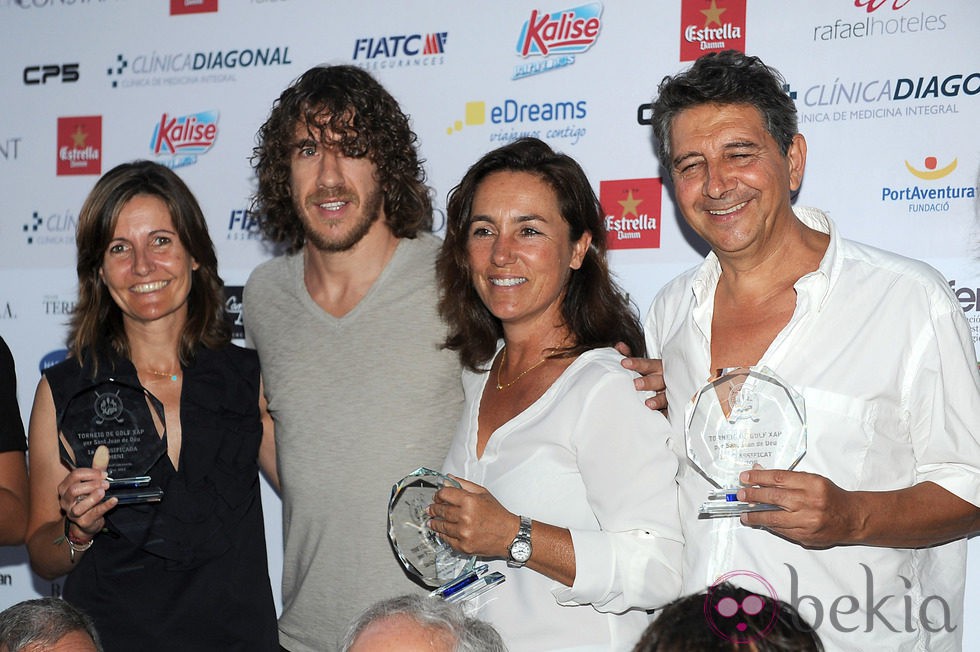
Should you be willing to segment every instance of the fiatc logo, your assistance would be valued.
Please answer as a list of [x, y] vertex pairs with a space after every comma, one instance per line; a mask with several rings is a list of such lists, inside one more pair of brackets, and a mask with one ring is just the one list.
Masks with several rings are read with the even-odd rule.
[[680, 61], [693, 61], [708, 51], [733, 49], [745, 52], [746, 12], [746, 0], [683, 0], [681, 10]]
[[197, 163], [197, 156], [209, 151], [214, 144], [218, 131], [218, 111], [207, 111], [183, 116], [171, 116], [164, 112], [151, 137], [151, 149], [158, 162], [174, 169]]
[[957, 169], [958, 159], [954, 157], [951, 162], [940, 165], [938, 157], [926, 156], [921, 165], [914, 165], [907, 160], [903, 162], [906, 170], [916, 178], [928, 182], [940, 181], [940, 184], [922, 184], [906, 185], [895, 188], [886, 186], [882, 188], [880, 199], [884, 202], [896, 202], [907, 203], [908, 213], [949, 212], [954, 203], [976, 199], [977, 186], [945, 184], [941, 180], [950, 175]]
[[662, 184], [660, 178], [600, 181], [600, 202], [604, 212], [605, 227], [608, 235], [607, 242], [608, 249], [647, 249], [660, 247], [660, 229]]
[[584, 53], [594, 45], [598, 38], [602, 26], [601, 15], [603, 7], [600, 3], [592, 3], [578, 7], [549, 13], [543, 13], [536, 9], [532, 10], [529, 19], [524, 22], [516, 46], [516, 51], [521, 58], [544, 57], [542, 61], [532, 61], [516, 66], [512, 79], [519, 79], [569, 66], [575, 63], [575, 54]]
[[457, 119], [447, 129], [448, 136], [461, 131], [465, 127], [482, 126], [489, 119], [490, 123], [501, 127], [490, 132], [489, 141], [494, 146], [502, 145], [524, 137], [566, 141], [570, 145], [576, 145], [587, 134], [587, 129], [576, 121], [586, 119], [588, 112], [586, 100], [566, 100], [535, 102], [523, 102], [508, 98], [502, 102], [491, 106], [488, 113], [487, 102], [481, 101], [466, 102], [463, 119]]
[[387, 68], [442, 65], [445, 61], [443, 56], [448, 38], [448, 32], [434, 32], [425, 34], [419, 33], [357, 38], [353, 44], [352, 62], [363, 69], [372, 70]]
[[218, 12], [218, 0], [170, 0], [170, 15]]
[[60, 117], [57, 122], [57, 175], [101, 175], [102, 116], [82, 116], [80, 117]]
[[247, 209], [231, 209], [227, 229], [227, 240], [232, 241], [248, 241], [259, 240], [262, 236], [257, 216]]

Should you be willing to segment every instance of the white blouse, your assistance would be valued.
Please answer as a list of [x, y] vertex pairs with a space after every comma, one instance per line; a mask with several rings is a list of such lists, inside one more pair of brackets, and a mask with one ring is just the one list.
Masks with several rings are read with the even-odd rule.
[[528, 568], [510, 569], [503, 560], [490, 561], [491, 569], [505, 573], [506, 582], [475, 601], [476, 615], [495, 625], [511, 652], [553, 650], [630, 650], [651, 619], [644, 610], [659, 607], [679, 595], [682, 546], [675, 479], [677, 460], [669, 446], [670, 429], [665, 417], [643, 405], [644, 396], [633, 385], [634, 374], [621, 367], [622, 356], [612, 348], [600, 348], [580, 355], [536, 402], [492, 434], [481, 458], [476, 457], [479, 405], [489, 374], [464, 371], [465, 408], [443, 470], [486, 487], [508, 511], [570, 530], [574, 548], [577, 577], [569, 588]]

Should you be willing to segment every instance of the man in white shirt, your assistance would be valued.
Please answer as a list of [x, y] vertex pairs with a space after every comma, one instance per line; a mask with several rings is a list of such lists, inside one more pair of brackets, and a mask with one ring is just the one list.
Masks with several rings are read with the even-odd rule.
[[738, 500], [776, 505], [780, 510], [742, 514], [740, 518], [698, 519], [698, 508], [714, 487], [689, 464], [682, 465], [678, 478], [685, 539], [684, 590], [699, 591], [723, 578], [756, 591], [764, 585], [813, 623], [830, 649], [959, 649], [962, 631], [966, 536], [980, 528], [980, 385], [968, 323], [943, 277], [923, 263], [843, 239], [824, 212], [790, 206], [805, 168], [806, 142], [797, 131], [796, 110], [779, 75], [756, 58], [731, 51], [702, 56], [688, 71], [662, 81], [652, 114], [661, 162], [670, 173], [678, 205], [687, 222], [712, 248], [704, 264], [671, 281], [657, 296], [647, 319], [648, 355], [662, 357], [676, 453], [686, 459], [683, 406], [720, 369], [760, 365], [772, 369], [805, 398], [808, 450], [794, 470], [750, 469], [741, 473]]

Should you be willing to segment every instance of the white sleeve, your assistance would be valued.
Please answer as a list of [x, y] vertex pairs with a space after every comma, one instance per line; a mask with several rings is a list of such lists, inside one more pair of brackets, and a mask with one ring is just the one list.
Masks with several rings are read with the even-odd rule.
[[668, 446], [670, 428], [663, 415], [647, 408], [634, 388], [631, 374], [608, 371], [589, 391], [572, 439], [590, 506], [600, 526], [600, 531], [571, 530], [576, 563], [576, 579], [570, 588], [558, 584], [552, 593], [561, 604], [590, 604], [600, 611], [619, 613], [631, 608], [650, 609], [658, 607], [675, 598], [679, 594], [682, 544], [675, 477], [678, 462]]
[[910, 360], [912, 373], [906, 378], [903, 393], [907, 398], [912, 443], [916, 458], [916, 482], [931, 481], [957, 496], [980, 507], [980, 374], [974, 362], [975, 352], [968, 324], [960, 307], [951, 300], [947, 304], [935, 309], [928, 323], [906, 354]]

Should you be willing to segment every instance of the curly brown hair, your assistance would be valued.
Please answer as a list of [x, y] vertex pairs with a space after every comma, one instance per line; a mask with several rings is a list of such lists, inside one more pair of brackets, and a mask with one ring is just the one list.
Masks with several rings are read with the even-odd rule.
[[481, 183], [492, 173], [503, 171], [527, 172], [540, 178], [555, 191], [560, 215], [568, 222], [570, 242], [578, 241], [587, 230], [593, 236], [581, 267], [571, 273], [561, 307], [562, 319], [572, 336], [572, 345], [556, 351], [549, 357], [564, 357], [577, 355], [587, 350], [626, 342], [634, 356], [645, 356], [645, 342], [638, 316], [625, 294], [612, 279], [606, 256], [606, 235], [601, 207], [585, 173], [576, 161], [567, 155], [554, 152], [547, 144], [535, 138], [524, 138], [487, 153], [468, 170], [459, 184], [451, 192], [448, 198], [446, 236], [436, 264], [440, 290], [439, 311], [450, 327], [445, 347], [459, 352], [462, 363], [475, 372], [494, 355], [497, 340], [503, 336], [502, 324], [483, 303], [473, 285], [468, 256], [469, 227], [473, 200]]
[[304, 227], [295, 210], [290, 189], [291, 158], [295, 147], [295, 131], [298, 124], [305, 124], [310, 134], [322, 143], [337, 147], [346, 157], [367, 158], [376, 166], [376, 177], [382, 192], [386, 222], [397, 238], [414, 238], [422, 231], [432, 231], [431, 191], [425, 184], [426, 176], [416, 149], [417, 137], [395, 99], [370, 74], [355, 66], [316, 66], [304, 73], [283, 92], [275, 103], [267, 120], [259, 130], [251, 159], [258, 181], [257, 191], [253, 197], [251, 210], [267, 239], [284, 247], [287, 253], [298, 251], [306, 242]]
[[201, 208], [190, 190], [177, 174], [156, 162], [141, 160], [116, 166], [99, 179], [86, 199], [80, 211], [76, 235], [77, 253], [78, 299], [71, 316], [67, 341], [70, 353], [81, 361], [87, 355], [97, 356], [97, 352], [110, 350], [128, 358], [129, 348], [121, 310], [112, 298], [99, 274], [120, 213], [129, 201], [139, 195], [157, 196], [167, 207], [181, 243], [199, 266], [193, 273], [190, 293], [187, 300], [187, 319], [180, 337], [179, 357], [187, 365], [197, 347], [218, 348], [230, 341], [230, 331], [224, 319], [223, 282], [219, 275], [216, 254]]

